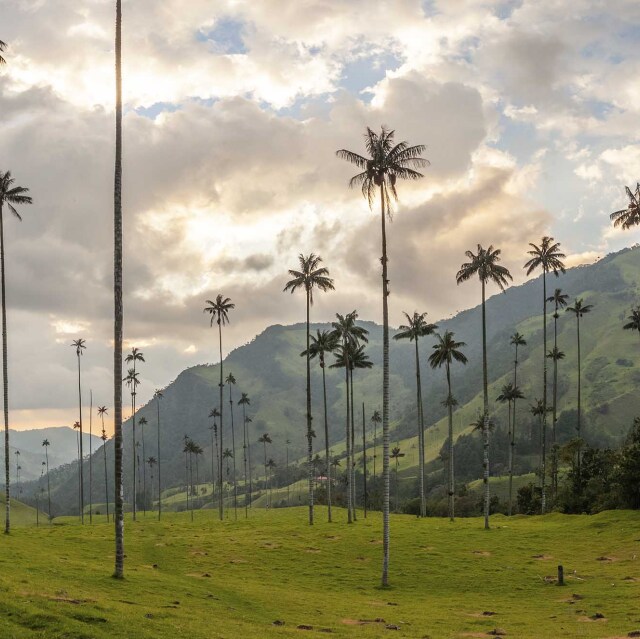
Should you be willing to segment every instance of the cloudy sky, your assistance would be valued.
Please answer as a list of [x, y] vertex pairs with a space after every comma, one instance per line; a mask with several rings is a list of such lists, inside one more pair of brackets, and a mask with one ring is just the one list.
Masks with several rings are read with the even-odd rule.
[[[428, 311], [433, 321], [479, 302], [478, 286], [455, 287], [454, 277], [467, 249], [489, 242], [500, 248], [516, 282], [522, 282], [527, 243], [549, 233], [562, 243], [574, 266], [640, 240], [640, 233], [612, 231], [607, 214], [625, 205], [623, 186], [640, 177], [640, 4], [635, 0], [573, 0], [570, 12], [563, 0], [124, 0], [124, 93], [125, 337], [145, 352], [140, 398], [145, 401], [187, 366], [216, 360], [215, 335], [202, 312], [204, 301], [220, 292], [237, 303], [225, 336], [226, 350], [246, 342], [270, 324], [301, 321], [304, 313], [303, 296], [282, 294], [288, 268], [295, 267], [298, 253], [319, 252], [335, 279], [336, 292], [318, 296], [312, 316], [320, 321], [357, 307], [362, 318], [380, 320], [379, 221], [358, 192], [346, 188], [354, 169], [334, 156], [337, 148], [363, 151], [363, 129], [388, 124], [400, 140], [425, 144], [431, 165], [420, 182], [399, 185], [400, 198], [390, 233], [391, 321], [398, 324], [403, 310]], [[0, 171], [10, 170], [20, 185], [29, 187], [35, 203], [23, 209], [24, 221], [6, 220], [12, 425], [17, 428], [74, 423], [76, 416], [74, 337], [86, 338], [85, 387], [93, 389], [95, 403], [110, 405], [112, 306], [112, 196], [114, 141], [114, 4], [113, 0], [4, 0], [0, 9], [0, 40], [7, 42], [7, 65], [0, 70]]]

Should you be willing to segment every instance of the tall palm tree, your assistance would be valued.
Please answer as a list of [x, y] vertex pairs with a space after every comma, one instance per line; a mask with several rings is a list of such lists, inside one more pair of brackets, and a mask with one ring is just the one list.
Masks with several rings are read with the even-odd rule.
[[83, 462], [84, 458], [83, 454], [82, 407], [81, 376], [81, 357], [85, 348], [86, 350], [85, 340], [80, 338], [81, 339], [74, 340], [71, 345], [76, 351], [77, 358], [78, 378], [79, 422], [79, 451], [80, 497], [80, 503], [81, 523], [84, 523], [84, 492], [83, 469]]
[[[126, 363], [132, 365], [132, 369], [128, 370], [130, 375], [132, 370], [134, 381], [128, 380], [126, 385], [130, 385], [131, 389], [132, 415], [132, 433], [134, 449], [136, 444], [136, 399], [137, 393], [136, 389], [139, 383], [136, 371], [136, 362], [145, 362], [143, 353], [137, 348], [133, 347], [131, 352], [125, 358]], [[133, 458], [134, 492], [132, 513], [134, 522], [136, 520], [137, 500], [137, 492], [135, 483], [136, 469], [136, 456], [134, 453]]]
[[407, 340], [415, 342], [416, 384], [416, 392], [418, 427], [419, 465], [420, 485], [419, 489], [420, 495], [420, 517], [426, 517], [425, 479], [425, 444], [424, 421], [421, 381], [419, 351], [418, 342], [420, 337], [424, 337], [433, 334], [438, 325], [429, 323], [426, 319], [427, 313], [422, 313], [414, 312], [413, 317], [404, 312], [407, 321], [407, 325], [400, 325], [399, 331], [394, 337], [395, 340]]
[[139, 374], [133, 368], [129, 368], [127, 374], [127, 376], [123, 379], [130, 388], [132, 409], [132, 422], [133, 426], [132, 433], [132, 446], [133, 480], [132, 516], [134, 521], [136, 520], [137, 488], [136, 473], [136, 451], [135, 420], [135, 401], [136, 389], [140, 382], [138, 378]]
[[151, 496], [151, 503], [153, 508], [153, 488], [154, 484], [153, 479], [153, 469], [156, 464], [157, 464], [157, 460], [155, 457], [151, 456], [146, 460], [149, 466], [150, 470], [150, 474]]
[[248, 509], [250, 497], [250, 493], [248, 491], [248, 481], [247, 460], [248, 434], [247, 427], [248, 425], [246, 413], [246, 406], [250, 404], [250, 399], [247, 393], [243, 392], [240, 399], [237, 404], [242, 406], [243, 416], [243, 452], [245, 501], [245, 518], [248, 518]]
[[336, 354], [336, 362], [330, 367], [345, 367], [346, 405], [346, 444], [347, 462], [346, 477], [347, 483], [346, 487], [348, 518], [348, 524], [353, 521], [355, 505], [352, 500], [353, 492], [352, 488], [353, 482], [352, 472], [353, 466], [352, 462], [351, 435], [351, 412], [349, 376], [349, 354], [359, 346], [360, 341], [368, 342], [368, 331], [355, 323], [358, 315], [356, 310], [346, 315], [336, 314], [336, 321], [332, 322], [332, 335], [335, 340], [340, 343], [334, 350]]
[[[218, 327], [219, 339], [220, 374], [219, 389], [219, 403], [218, 407], [220, 412], [219, 421], [220, 449], [221, 455], [223, 450], [223, 387], [224, 389], [223, 374], [222, 339], [222, 326], [229, 323], [229, 319], [228, 315], [229, 311], [235, 308], [235, 304], [231, 302], [230, 298], [225, 298], [222, 294], [217, 294], [215, 301], [210, 300], [206, 300], [207, 305], [202, 311], [211, 315], [210, 326], [213, 327], [214, 318]], [[223, 521], [224, 514], [223, 510], [222, 475], [222, 457], [220, 457], [219, 470], [219, 485], [220, 489], [219, 498], [219, 518]]]
[[146, 418], [143, 416], [140, 418], [138, 423], [140, 427], [141, 431], [141, 435], [143, 467], [143, 513], [146, 517], [146, 500], [147, 496], [146, 485], [146, 467], [145, 462], [146, 458], [145, 445], [144, 430], [144, 426], [148, 423]]
[[452, 393], [450, 369], [453, 360], [465, 365], [468, 360], [461, 350], [466, 344], [455, 340], [453, 332], [447, 330], [443, 335], [436, 334], [437, 342], [433, 347], [433, 351], [429, 357], [429, 363], [432, 369], [444, 367], [445, 365], [448, 393], [444, 403], [448, 410], [449, 467], [448, 495], [449, 499], [449, 517], [452, 522], [455, 514], [454, 505], [454, 495], [455, 491], [454, 476], [454, 453], [453, 430], [453, 408], [457, 403]]
[[375, 410], [371, 417], [371, 421], [374, 427], [374, 442], [373, 465], [373, 476], [375, 480], [377, 476], [376, 471], [377, 449], [377, 426], [382, 422], [382, 418], [379, 411]]
[[[268, 433], [265, 433], [259, 437], [258, 442], [263, 443], [264, 449], [264, 457], [265, 479], [265, 488], [268, 488], [268, 482], [267, 459], [267, 453], [266, 448], [267, 444], [271, 444], [272, 440]], [[269, 499], [267, 496], [267, 505], [269, 505]]]
[[101, 439], [103, 443], [104, 470], [105, 486], [105, 497], [106, 507], [107, 523], [109, 523], [109, 504], [108, 481], [107, 460], [106, 443], [108, 439], [104, 426], [104, 417], [108, 410], [106, 406], [100, 406], [98, 409], [98, 414], [101, 419], [102, 429]]
[[[470, 261], [462, 264], [456, 276], [457, 284], [467, 281], [475, 275], [480, 279], [482, 290], [482, 323], [483, 367], [483, 400], [484, 412], [489, 416], [488, 391], [488, 376], [486, 330], [486, 284], [493, 282], [503, 291], [508, 284], [508, 280], [512, 280], [512, 276], [507, 268], [497, 263], [501, 260], [501, 249], [495, 249], [491, 244], [486, 250], [478, 243], [476, 255], [471, 250], [464, 253]], [[489, 505], [484, 505], [486, 510]]]
[[252, 420], [249, 416], [245, 416], [244, 420], [246, 432], [247, 444], [247, 452], [248, 474], [248, 487], [249, 493], [248, 504], [250, 509], [252, 506], [252, 473], [251, 450], [251, 446], [250, 444], [251, 440], [249, 432], [249, 426], [252, 422]]
[[[208, 428], [211, 432], [211, 465], [212, 487], [212, 503], [215, 504], [215, 497], [216, 475], [214, 465], [214, 461], [215, 459], [219, 465], [220, 459], [218, 451], [217, 436], [218, 434], [217, 419], [220, 415], [218, 408], [213, 408], [209, 413], [208, 417], [213, 420], [213, 424]], [[215, 454], [214, 451], [214, 438], [215, 440]]]
[[624, 209], [615, 212], [610, 214], [610, 218], [613, 222], [615, 227], [621, 226], [624, 230], [628, 230], [640, 224], [640, 183], [637, 183], [635, 192], [632, 192], [629, 188], [625, 186], [626, 194], [629, 200], [628, 206]]
[[[316, 336], [310, 335], [309, 358], [312, 359], [318, 357], [320, 367], [322, 371], [323, 393], [324, 421], [325, 445], [325, 463], [327, 467], [328, 479], [327, 486], [328, 523], [332, 522], [331, 480], [331, 472], [329, 454], [329, 439], [328, 420], [325, 367], [326, 363], [325, 356], [334, 352], [337, 345], [337, 340], [335, 335], [331, 332], [317, 330]], [[308, 351], [303, 351], [300, 356], [306, 356]]]
[[[540, 399], [536, 399], [534, 404], [530, 405], [530, 413], [535, 417], [539, 417], [539, 422], [541, 442], [540, 468], [541, 486], [541, 498], [544, 504], [546, 498], [546, 470], [545, 443], [544, 432], [546, 423], [545, 418], [545, 413], [549, 412], [550, 408], [545, 408], [544, 401]], [[541, 509], [544, 515], [544, 508]]]
[[[0, 53], [1, 53], [5, 51], [7, 47], [6, 43], [0, 40]], [[5, 58], [1, 55], [0, 56], [0, 66], [6, 64], [6, 62]]]
[[392, 450], [390, 454], [391, 459], [395, 460], [395, 501], [396, 503], [395, 512], [399, 512], [399, 476], [398, 467], [400, 458], [405, 456], [405, 454], [401, 452], [400, 446], [395, 446]]
[[321, 267], [322, 258], [312, 253], [306, 256], [301, 253], [298, 257], [300, 270], [289, 269], [289, 274], [293, 279], [287, 282], [283, 290], [285, 292], [289, 291], [293, 294], [298, 288], [303, 289], [306, 296], [306, 348], [304, 352], [306, 359], [306, 411], [307, 461], [309, 465], [309, 524], [313, 525], [314, 516], [313, 471], [311, 464], [313, 452], [311, 401], [310, 350], [310, 308], [313, 304], [313, 292], [314, 288], [324, 292], [334, 289], [333, 281], [329, 276], [329, 270], [325, 267]]
[[509, 450], [508, 460], [509, 476], [508, 517], [512, 514], [513, 473], [515, 454], [515, 404], [517, 399], [523, 399], [524, 396], [519, 388], [510, 382], [502, 387], [501, 394], [497, 397], [497, 401], [508, 403], [508, 428]]
[[77, 420], [72, 427], [76, 432], [77, 453], [78, 459], [78, 507], [79, 509], [78, 516], [82, 518], [81, 491], [81, 472], [80, 474], [81, 467], [80, 444], [80, 439], [79, 434], [80, 424]]
[[483, 477], [484, 499], [484, 525], [485, 531], [489, 529], [490, 502], [489, 491], [489, 433], [493, 428], [493, 423], [487, 412], [479, 414], [476, 421], [471, 424], [474, 431], [481, 431], [483, 439]]
[[383, 479], [384, 487], [383, 510], [383, 566], [381, 580], [383, 586], [388, 586], [390, 477], [389, 470], [389, 328], [388, 307], [389, 285], [386, 228], [386, 218], [392, 218], [392, 200], [397, 200], [396, 180], [416, 180], [424, 176], [415, 169], [427, 166], [429, 162], [421, 156], [425, 149], [424, 145], [409, 146], [407, 142], [394, 143], [395, 131], [382, 127], [379, 135], [367, 127], [365, 138], [365, 146], [368, 157], [343, 149], [337, 150], [336, 155], [357, 166], [362, 171], [352, 177], [349, 183], [350, 188], [359, 186], [371, 209], [376, 195], [379, 189], [381, 210], [382, 280], [383, 328], [383, 412], [382, 416], [383, 440]]
[[557, 337], [557, 321], [559, 317], [559, 309], [566, 307], [569, 296], [563, 293], [560, 288], [556, 288], [552, 296], [547, 297], [547, 302], [554, 304], [554, 312], [553, 316], [554, 322], [554, 350], [547, 353], [547, 357], [553, 360], [553, 397], [552, 430], [552, 489], [555, 497], [557, 489], [557, 474], [558, 470], [557, 461], [558, 448], [556, 442], [557, 402], [558, 372], [558, 361], [561, 357], [556, 357], [552, 354], [558, 352]]
[[123, 453], [122, 424], [122, 348], [123, 338], [122, 251], [122, 79], [121, 31], [122, 27], [122, 0], [116, 0], [115, 43], [116, 108], [115, 119], [115, 159], [114, 182], [114, 380], [114, 422], [115, 494], [115, 565], [114, 578], [124, 578], [124, 542], [123, 471], [122, 463]]
[[5, 435], [5, 533], [10, 534], [10, 480], [9, 435], [8, 381], [8, 370], [6, 306], [6, 277], [4, 231], [4, 206], [19, 220], [23, 220], [14, 206], [32, 204], [32, 198], [26, 195], [30, 189], [14, 185], [15, 180], [9, 171], [4, 173], [0, 172], [0, 268], [2, 312], [2, 345], [3, 377], [3, 400]]
[[269, 475], [268, 483], [269, 489], [269, 507], [272, 503], [272, 486], [273, 482], [270, 480], [273, 476], [273, 470], [277, 465], [271, 457], [266, 464], [266, 468]]
[[236, 384], [236, 379], [230, 371], [225, 380], [229, 390], [230, 416], [232, 440], [233, 466], [233, 472], [234, 514], [234, 518], [237, 522], [237, 481], [236, 458], [235, 435], [233, 407], [232, 390], [232, 386]]
[[632, 330], [640, 332], [640, 306], [635, 306], [637, 307], [631, 309], [631, 313], [627, 319], [629, 320], [623, 327], [623, 329], [628, 330]]
[[[540, 267], [543, 273], [543, 391], [542, 401], [544, 408], [542, 415], [542, 431], [546, 441], [547, 388], [547, 308], [546, 275], [552, 271], [557, 278], [560, 273], [565, 273], [565, 267], [562, 260], [566, 257], [560, 250], [560, 244], [554, 241], [553, 237], [543, 236], [540, 245], [530, 243], [531, 250], [527, 253], [532, 257], [524, 265], [527, 276]], [[546, 507], [546, 495], [543, 482], [543, 491], [541, 503], [541, 510], [544, 515]]]
[[158, 486], [158, 520], [161, 520], [162, 499], [161, 492], [161, 449], [160, 426], [160, 401], [163, 397], [163, 393], [160, 389], [156, 389], [154, 393], [154, 399], [156, 400], [157, 416], [157, 446]]
[[49, 473], [48, 450], [50, 443], [48, 439], [43, 439], [42, 445], [45, 449], [46, 466], [47, 480], [48, 502], [48, 516], [50, 522], [52, 518], [51, 507], [50, 482]]
[[[574, 314], [577, 322], [577, 336], [578, 376], [577, 420], [577, 436], [580, 441], [582, 437], [581, 428], [581, 352], [580, 329], [580, 320], [583, 316], [591, 311], [593, 305], [587, 304], [585, 305], [582, 298], [574, 300], [573, 306], [567, 306], [566, 311]], [[579, 448], [577, 465], [578, 471], [578, 476], [580, 476], [581, 468], [581, 452]]]

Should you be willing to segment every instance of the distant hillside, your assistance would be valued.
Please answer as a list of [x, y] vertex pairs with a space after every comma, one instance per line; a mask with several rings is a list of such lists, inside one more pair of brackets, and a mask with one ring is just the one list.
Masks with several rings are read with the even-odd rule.
[[[640, 380], [640, 336], [621, 329], [625, 317], [638, 299], [640, 251], [634, 247], [609, 256], [592, 265], [574, 268], [558, 278], [548, 276], [546, 294], [551, 295], [555, 286], [595, 307], [582, 321], [583, 405], [586, 438], [595, 443], [617, 444], [628, 429], [632, 419], [640, 410], [636, 389]], [[304, 347], [304, 324], [289, 326], [271, 325], [247, 344], [232, 351], [225, 361], [225, 375], [232, 371], [238, 382], [232, 389], [235, 403], [243, 391], [249, 394], [251, 456], [257, 465], [264, 455], [257, 436], [268, 431], [274, 440], [269, 455], [282, 465], [286, 439], [290, 439], [290, 459], [304, 455], [304, 359], [299, 356]], [[530, 422], [529, 404], [542, 395], [542, 283], [540, 277], [489, 298], [487, 305], [490, 397], [493, 402], [504, 383], [511, 380], [513, 359], [508, 337], [518, 329], [529, 343], [520, 352], [519, 382], [528, 400], [519, 402], [519, 421], [524, 435]], [[218, 404], [218, 364], [196, 366], [182, 372], [165, 390], [161, 403], [163, 486], [177, 485], [184, 482], [183, 438], [185, 433], [202, 445], [205, 454], [200, 460], [200, 478], [210, 477], [211, 441], [209, 411]], [[481, 377], [481, 318], [479, 306], [439, 323], [439, 331], [450, 329], [463, 341], [470, 364], [453, 366], [453, 391], [459, 403], [455, 421], [457, 433], [466, 430], [480, 406]], [[391, 341], [391, 415], [394, 440], [414, 436], [416, 423], [414, 349], [411, 344]], [[565, 439], [573, 435], [572, 426], [576, 404], [577, 354], [574, 316], [562, 312], [558, 324], [558, 344], [567, 355], [560, 365], [558, 405]], [[370, 331], [368, 353], [375, 367], [355, 374], [357, 416], [364, 400], [368, 419], [374, 409], [381, 409], [381, 370], [382, 327], [368, 321], [360, 324]], [[430, 437], [434, 451], [443, 442], [445, 410], [441, 403], [446, 394], [443, 370], [430, 371], [427, 361], [433, 340], [427, 337], [421, 345], [426, 423], [437, 424]], [[338, 451], [344, 430], [344, 378], [341, 370], [327, 369], [327, 388], [331, 440]], [[70, 467], [55, 472], [55, 499], [64, 512], [75, 508], [77, 471]], [[313, 410], [317, 449], [324, 447], [320, 368], [313, 362]], [[148, 420], [145, 435], [145, 456], [156, 455], [156, 406], [153, 401], [138, 412]], [[125, 450], [125, 498], [131, 491], [131, 421], [124, 424]], [[242, 465], [241, 411], [234, 405], [237, 464]], [[224, 447], [231, 447], [228, 389], [225, 385]], [[94, 500], [105, 501], [101, 470], [95, 471]], [[506, 421], [506, 406], [492, 405], [499, 426]], [[113, 467], [113, 441], [107, 443], [109, 474]], [[549, 304], [549, 349], [553, 338], [552, 308]], [[329, 328], [328, 324], [312, 324], [312, 331]], [[102, 449], [94, 460], [102, 468]], [[479, 288], [479, 284], [472, 282], [464, 285]]]

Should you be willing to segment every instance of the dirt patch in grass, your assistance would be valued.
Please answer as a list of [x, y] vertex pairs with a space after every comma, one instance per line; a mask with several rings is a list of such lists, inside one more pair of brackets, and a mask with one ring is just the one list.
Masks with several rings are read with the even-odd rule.
[[533, 559], [542, 560], [548, 560], [553, 559], [553, 556], [544, 554], [538, 554], [532, 556]]
[[479, 556], [486, 557], [491, 556], [491, 552], [487, 551], [479, 550], [475, 550], [471, 553], [477, 556]]

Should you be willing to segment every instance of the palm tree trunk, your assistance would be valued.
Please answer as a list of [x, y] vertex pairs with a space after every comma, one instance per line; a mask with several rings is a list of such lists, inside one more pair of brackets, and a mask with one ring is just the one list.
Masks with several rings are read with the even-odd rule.
[[224, 384], [223, 379], [222, 341], [221, 326], [221, 316], [218, 312], [219, 343], [220, 369], [219, 396], [220, 422], [220, 452], [219, 475], [219, 517], [221, 521], [224, 519], [223, 494], [223, 460], [222, 456], [224, 451], [223, 444], [223, 388]]
[[489, 422], [485, 420], [485, 424], [483, 430], [483, 467], [484, 499], [484, 525], [485, 531], [489, 529], [490, 500], [489, 479]]
[[[512, 487], [513, 471], [515, 460], [515, 442], [516, 420], [516, 401], [518, 400], [514, 397], [513, 401], [512, 424], [512, 429], [510, 445], [511, 454], [510, 473], [509, 498], [509, 516], [512, 512]], [[514, 374], [514, 388], [517, 388], [517, 376], [518, 354], [518, 345], [516, 342], [515, 347]]]
[[417, 417], [418, 415], [418, 435], [419, 457], [419, 485], [420, 507], [420, 516], [425, 518], [426, 514], [425, 485], [424, 432], [424, 424], [422, 411], [421, 382], [418, 341], [416, 336], [415, 343], [416, 369]]
[[48, 447], [45, 447], [46, 464], [47, 474], [47, 480], [48, 502], [48, 516], [50, 522], [52, 518], [51, 512], [51, 508], [50, 485], [49, 468], [48, 457]]
[[92, 390], [90, 390], [90, 417], [89, 428], [90, 436], [89, 445], [90, 449], [89, 460], [89, 497], [90, 507], [89, 516], [90, 524], [92, 524], [92, 416], [93, 412], [92, 395]]
[[581, 450], [582, 446], [581, 437], [581, 355], [580, 332], [580, 315], [576, 313], [577, 321], [577, 337], [578, 359], [578, 395], [577, 404], [578, 408], [577, 423], [577, 430], [579, 442], [578, 449], [577, 466], [579, 485], [581, 487]]
[[189, 453], [189, 478], [190, 482], [191, 502], [191, 520], [193, 523], [194, 517], [194, 503], [193, 494], [194, 490], [193, 477], [193, 468], [192, 455], [193, 454]]
[[143, 489], [143, 513], [146, 517], [146, 499], [147, 495], [146, 486], [146, 455], [145, 448], [144, 429], [144, 425], [142, 422], [141, 427], [142, 453]]
[[81, 523], [84, 524], [84, 503], [83, 470], [83, 461], [82, 420], [82, 405], [81, 382], [81, 374], [80, 353], [79, 349], [77, 354], [78, 366], [78, 387], [79, 409], [79, 469], [80, 483], [79, 487], [80, 503], [80, 511]]
[[363, 445], [362, 449], [363, 455], [363, 501], [364, 517], [366, 520], [367, 514], [367, 466], [366, 443], [365, 418], [365, 406], [363, 401], [362, 406], [362, 441]]
[[[220, 457], [218, 451], [218, 438], [217, 431], [215, 431], [214, 433], [215, 443], [215, 447], [216, 461], [220, 466], [220, 470], [221, 468], [220, 461]], [[223, 486], [221, 481], [219, 481], [218, 484], [218, 490], [220, 495], [222, 494]]]
[[6, 308], [5, 260], [4, 249], [3, 212], [1, 201], [0, 203], [0, 264], [2, 307], [2, 341], [3, 363], [3, 395], [5, 438], [5, 533], [10, 534], [10, 471], [9, 428], [8, 393], [7, 339]]
[[553, 388], [552, 443], [552, 491], [554, 500], [557, 496], [558, 462], [558, 453], [556, 445], [556, 432], [557, 410], [557, 397], [558, 375], [558, 361], [556, 356], [557, 352], [557, 330], [558, 308], [557, 301], [555, 305], [554, 322], [554, 357]]
[[487, 417], [489, 413], [488, 390], [488, 378], [487, 355], [486, 323], [485, 285], [485, 281], [482, 279], [482, 335], [483, 357], [483, 409]]
[[[135, 381], [132, 380], [131, 403], [132, 401], [132, 446], [133, 468], [133, 489], [132, 512], [133, 521], [136, 521], [137, 501], [137, 486], [136, 463], [137, 453], [136, 449], [135, 418]], [[135, 358], [134, 360], [134, 380], [135, 380]]]
[[350, 400], [350, 410], [351, 432], [350, 431], [351, 444], [350, 448], [351, 452], [351, 456], [349, 464], [351, 495], [352, 511], [353, 521], [357, 520], [356, 504], [357, 504], [356, 496], [355, 467], [355, 429], [354, 404], [353, 369], [349, 366]]
[[230, 410], [231, 429], [232, 437], [233, 470], [234, 471], [233, 480], [234, 508], [234, 520], [237, 521], [237, 480], [236, 457], [235, 436], [234, 419], [233, 410], [232, 391], [231, 384], [229, 384]]
[[449, 515], [450, 521], [454, 522], [455, 512], [454, 505], [455, 507], [454, 494], [455, 489], [454, 478], [454, 454], [453, 431], [453, 410], [451, 388], [450, 369], [447, 361], [446, 367], [446, 371], [448, 390], [448, 427], [449, 449], [449, 487], [448, 491], [449, 503]]
[[352, 523], [352, 510], [350, 468], [350, 398], [349, 375], [349, 368], [348, 357], [346, 349], [346, 342], [343, 345], [345, 356], [345, 377], [346, 399], [346, 458], [347, 462], [346, 475], [346, 487], [348, 524]]
[[104, 466], [105, 488], [106, 512], [107, 519], [107, 523], [109, 523], [109, 505], [108, 482], [107, 460], [106, 447], [106, 442], [104, 442], [103, 446]]
[[314, 521], [314, 503], [313, 480], [313, 468], [312, 464], [313, 454], [312, 429], [311, 398], [310, 365], [309, 342], [310, 318], [310, 292], [308, 288], [306, 290], [306, 411], [307, 439], [308, 449], [307, 454], [309, 467], [308, 472], [309, 508], [309, 525], [313, 525]]
[[265, 480], [265, 492], [267, 496], [266, 503], [267, 501], [267, 507], [269, 507], [270, 503], [269, 504], [268, 483], [268, 479], [267, 460], [266, 445], [266, 441], [263, 442], [264, 448], [264, 458]]
[[251, 452], [251, 447], [249, 433], [249, 426], [246, 422], [247, 440], [247, 449], [248, 467], [249, 485], [248, 483], [249, 495], [249, 508], [253, 507], [252, 506], [252, 475]]
[[543, 389], [543, 412], [541, 422], [541, 434], [542, 438], [541, 447], [541, 513], [544, 514], [546, 510], [546, 426], [547, 404], [547, 318], [546, 285], [546, 269], [543, 272], [543, 305], [544, 309], [543, 316]]
[[323, 391], [324, 419], [325, 441], [325, 460], [327, 472], [327, 495], [328, 517], [328, 522], [332, 523], [331, 494], [331, 469], [329, 447], [329, 434], [328, 427], [327, 404], [326, 381], [324, 358], [321, 354], [322, 359], [321, 364], [322, 371]]
[[158, 396], [156, 397], [157, 407], [157, 451], [158, 455], [157, 459], [158, 471], [158, 519], [160, 522], [161, 516], [161, 452], [160, 429], [160, 397]]
[[248, 518], [248, 488], [247, 477], [248, 479], [247, 470], [247, 447], [248, 443], [247, 436], [247, 432], [246, 411], [245, 404], [243, 404], [243, 451], [244, 473], [244, 480], [245, 502], [245, 518]]
[[383, 563], [381, 583], [384, 588], [389, 585], [388, 573], [389, 569], [390, 524], [389, 515], [389, 484], [390, 480], [389, 469], [389, 347], [388, 280], [387, 247], [385, 219], [385, 204], [384, 181], [380, 185], [381, 205], [382, 265], [383, 326], [383, 417], [382, 421], [383, 433], [383, 478], [384, 486], [383, 509]]
[[512, 425], [512, 420], [511, 399], [508, 403], [508, 437], [509, 443], [508, 466], [509, 470], [508, 509], [508, 516], [512, 516], [512, 499], [513, 477], [513, 453], [514, 439]]
[[122, 426], [122, 354], [123, 320], [122, 279], [122, 107], [122, 77], [121, 50], [122, 0], [116, 0], [116, 33], [115, 42], [116, 86], [116, 141], [114, 195], [114, 413], [115, 519], [115, 578], [124, 578], [124, 534], [122, 457], [123, 453]]

